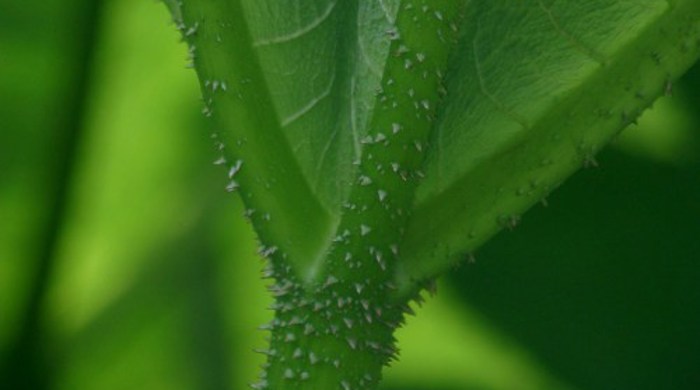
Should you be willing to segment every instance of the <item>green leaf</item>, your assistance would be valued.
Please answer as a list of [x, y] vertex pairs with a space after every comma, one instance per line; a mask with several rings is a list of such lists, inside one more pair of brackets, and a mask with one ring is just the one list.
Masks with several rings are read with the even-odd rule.
[[458, 261], [455, 256], [475, 249], [504, 226], [514, 227], [525, 210], [544, 197], [582, 165], [595, 164], [594, 155], [667, 89], [697, 59], [700, 39], [700, 2], [686, 1], [527, 1], [515, 2], [502, 0], [472, 4], [447, 81], [448, 95], [431, 138], [431, 149], [425, 165], [425, 180], [418, 189], [415, 213], [406, 235], [399, 279], [404, 283], [436, 274]]
[[[541, 0], [499, 1], [463, 3], [467, 14], [452, 26], [460, 31], [444, 75], [447, 96], [440, 103], [421, 172], [426, 177], [416, 191], [414, 211], [402, 242], [397, 279], [403, 285], [435, 275], [455, 262], [455, 256], [475, 249], [502, 227], [515, 224], [522, 212], [550, 192], [583, 163], [591, 163], [596, 152], [629, 123], [697, 58], [699, 6], [696, 1], [600, 0], [585, 2]], [[232, 186], [240, 186], [262, 240], [283, 250], [301, 274], [312, 272], [328, 250], [344, 215], [342, 206], [348, 199], [368, 140], [367, 136], [382, 96], [392, 58], [417, 63], [423, 53], [391, 51], [392, 38], [401, 36], [395, 25], [400, 6], [398, 1], [354, 2], [321, 0], [290, 3], [271, 1], [188, 1], [183, 6], [171, 5], [178, 22], [198, 66], [208, 113], [216, 115], [228, 163], [235, 167], [239, 159], [243, 162]], [[410, 126], [421, 101], [395, 103], [405, 119], [396, 129]], [[389, 162], [378, 148], [373, 155], [380, 164]], [[413, 90], [406, 80], [398, 86], [410, 94]], [[391, 135], [390, 128], [373, 134]], [[436, 20], [450, 15], [434, 14]]]
[[345, 1], [318, 0], [293, 4], [281, 2], [267, 2], [249, 1], [242, 4], [250, 26], [252, 45], [256, 50], [274, 106], [277, 119], [314, 193], [325, 207], [337, 216], [341, 204], [347, 197], [355, 167], [349, 162], [359, 159], [361, 152], [361, 139], [365, 136], [374, 101], [374, 97], [383, 73], [391, 41], [385, 38], [396, 16], [396, 7], [383, 9], [380, 2], [363, 2], [356, 4]]

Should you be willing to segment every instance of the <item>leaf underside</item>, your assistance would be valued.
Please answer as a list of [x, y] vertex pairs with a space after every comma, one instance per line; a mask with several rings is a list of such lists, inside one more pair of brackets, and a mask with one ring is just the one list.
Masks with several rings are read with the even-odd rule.
[[[308, 280], [323, 276], [319, 263], [344, 233], [341, 230], [354, 186], [368, 185], [378, 194], [373, 201], [379, 204], [396, 195], [366, 181], [361, 167], [369, 158], [381, 175], [407, 175], [421, 180], [401, 191], [405, 223], [399, 227], [394, 279], [404, 293], [411, 291], [416, 282], [433, 277], [457, 262], [461, 255], [474, 250], [503, 227], [514, 226], [524, 211], [543, 198], [582, 165], [592, 162], [597, 151], [635, 119], [697, 59], [700, 52], [700, 3], [695, 0], [493, 0], [460, 2], [453, 15], [444, 15], [426, 6], [425, 18], [433, 18], [437, 26], [423, 21], [396, 27], [405, 7], [400, 1], [278, 0], [188, 1], [168, 5], [187, 40], [202, 83], [206, 115], [214, 113], [223, 158], [231, 169], [232, 187], [238, 186], [261, 239], [272, 252], [282, 252], [298, 274]], [[410, 69], [433, 58], [400, 44], [401, 34], [423, 34], [428, 43], [445, 41], [445, 32], [455, 32], [456, 43], [447, 46], [446, 61], [424, 78], [438, 78], [439, 97], [421, 97], [407, 81], [392, 80], [392, 67]], [[431, 115], [426, 142], [406, 138], [395, 139], [406, 150], [411, 148], [419, 152], [421, 163], [407, 172], [406, 162], [382, 155], [382, 147], [397, 148], [393, 138], [410, 129], [421, 115]], [[401, 114], [402, 121], [386, 122], [387, 111]], [[384, 222], [368, 219], [365, 227]], [[404, 96], [389, 108], [393, 96]]]

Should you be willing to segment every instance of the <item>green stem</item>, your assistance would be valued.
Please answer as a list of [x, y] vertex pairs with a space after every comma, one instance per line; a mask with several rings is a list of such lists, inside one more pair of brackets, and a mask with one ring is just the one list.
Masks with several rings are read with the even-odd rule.
[[395, 354], [392, 333], [402, 319], [402, 309], [386, 300], [387, 294], [379, 295], [377, 290], [367, 287], [357, 280], [340, 279], [330, 276], [321, 284], [311, 291], [303, 286], [294, 275], [279, 271], [275, 274], [278, 281], [271, 290], [276, 297], [276, 316], [270, 326], [271, 332], [270, 348], [264, 352], [269, 356], [263, 378], [254, 388], [268, 388], [277, 390], [306, 388], [311, 389], [374, 389], [380, 381], [382, 368]]

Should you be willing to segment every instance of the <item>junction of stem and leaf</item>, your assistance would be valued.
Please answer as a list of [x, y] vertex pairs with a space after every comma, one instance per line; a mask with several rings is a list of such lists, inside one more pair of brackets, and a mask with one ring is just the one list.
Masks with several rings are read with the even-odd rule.
[[[250, 41], [243, 8], [236, 2], [223, 3], [198, 1], [172, 5], [174, 15], [182, 15], [179, 25], [190, 45], [193, 61], [203, 83], [205, 115], [213, 117], [224, 129], [215, 135], [223, 154], [218, 163], [227, 164], [233, 154], [235, 163], [230, 164], [231, 189], [239, 188], [263, 244], [260, 252], [270, 259], [267, 275], [275, 280], [270, 290], [275, 297], [275, 319], [268, 327], [271, 332], [270, 348], [265, 350], [269, 360], [258, 388], [298, 388], [303, 384], [312, 388], [368, 389], [376, 386], [381, 376], [381, 370], [396, 354], [392, 332], [399, 326], [411, 295], [398, 297], [393, 278], [405, 225], [410, 215], [415, 189], [422, 177], [421, 169], [428, 141], [445, 89], [442, 84], [451, 48], [455, 44], [464, 1], [404, 1], [401, 7], [385, 16], [391, 22], [383, 37], [387, 42], [383, 72], [378, 82], [372, 110], [362, 135], [356, 134], [358, 144], [351, 162], [352, 174], [338, 208], [330, 210], [314, 197], [286, 141], [283, 128], [301, 117], [305, 111], [277, 120], [273, 117], [256, 115], [249, 105], [274, 112], [273, 91], [265, 90], [265, 78], [256, 62], [254, 47], [289, 41], [311, 30], [334, 12], [359, 17], [359, 3], [334, 2], [300, 32], [275, 38]], [[347, 37], [339, 37], [340, 45], [356, 45], [356, 29]], [[235, 42], [235, 52], [231, 53], [220, 46], [229, 39]], [[238, 82], [226, 77], [231, 68], [235, 68]], [[355, 88], [355, 75], [350, 75], [350, 89]], [[322, 95], [310, 101], [309, 108], [322, 99]]]
[[[693, 0], [680, 0], [648, 6], [632, 2], [620, 8], [614, 0], [596, 0], [597, 8], [561, 7], [561, 3], [536, 0], [476, 2], [444, 0], [362, 1], [320, 0], [288, 4], [274, 1], [168, 0], [168, 4], [187, 43], [201, 83], [205, 114], [216, 122], [217, 164], [227, 165], [230, 181], [226, 189], [239, 192], [262, 244], [260, 253], [270, 260], [266, 275], [274, 280], [271, 291], [276, 301], [266, 368], [257, 388], [373, 389], [379, 381], [382, 367], [396, 355], [392, 334], [421, 285], [455, 262], [455, 255], [475, 248], [554, 188], [662, 93], [669, 79], [679, 76], [700, 54], [700, 5]], [[591, 43], [593, 26], [598, 33], [608, 32], [611, 38]], [[598, 25], [580, 23], [601, 10]]]
[[[277, 280], [272, 292], [277, 298], [275, 319], [271, 325], [272, 337], [267, 372], [262, 384], [273, 383], [273, 378], [285, 378], [292, 389], [296, 383], [309, 382], [314, 386], [339, 387], [346, 390], [374, 388], [381, 377], [381, 368], [396, 356], [393, 333], [400, 324], [410, 296], [398, 298], [393, 279], [405, 225], [410, 216], [414, 190], [421, 178], [420, 170], [429, 136], [444, 89], [442, 82], [451, 46], [455, 44], [461, 2], [438, 2], [427, 7], [425, 2], [405, 2], [396, 16], [396, 24], [389, 33], [390, 51], [366, 135], [361, 139], [362, 151], [355, 163], [358, 167], [347, 198], [343, 203], [335, 235], [320, 261], [299, 272], [286, 262], [283, 255], [273, 256], [270, 274]], [[272, 388], [285, 388], [283, 384], [275, 383]]]

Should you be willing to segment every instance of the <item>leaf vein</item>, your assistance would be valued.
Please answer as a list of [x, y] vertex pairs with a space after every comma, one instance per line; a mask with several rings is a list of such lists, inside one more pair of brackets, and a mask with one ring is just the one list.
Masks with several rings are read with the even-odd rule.
[[558, 34], [559, 34], [572, 44], [574, 48], [595, 62], [603, 65], [607, 62], [605, 57], [583, 43], [573, 35], [563, 28], [550, 8], [546, 7], [542, 0], [538, 0], [539, 6], [546, 15], [548, 19]]
[[390, 10], [386, 7], [385, 0], [379, 0], [379, 3], [382, 9], [387, 20], [391, 25], [395, 25], [395, 19], [391, 14]]
[[355, 93], [356, 81], [354, 75], [350, 81], [350, 115], [351, 131], [353, 139], [353, 146], [355, 158], [357, 160], [361, 158], [359, 135], [357, 127], [357, 117], [355, 99]]
[[332, 90], [332, 88], [335, 82], [335, 72], [333, 72], [329, 82], [325, 89], [317, 96], [313, 98], [305, 105], [296, 112], [292, 114], [281, 120], [281, 126], [285, 127], [292, 123], [310, 111], [321, 101], [329, 96]]
[[324, 10], [322, 14], [305, 26], [291, 33], [270, 38], [260, 39], [253, 42], [253, 47], [269, 46], [275, 44], [283, 43], [294, 40], [310, 32], [319, 26], [329, 18], [338, 2], [338, 0], [329, 3], [328, 7]]
[[[361, 39], [358, 33], [357, 45], [358, 43], [358, 51], [363, 61], [367, 66], [370, 72], [377, 77], [381, 77], [382, 73], [380, 69], [374, 64], [370, 60], [367, 54], [364, 46]], [[358, 26], [360, 26], [360, 21], [358, 18]]]
[[472, 41], [472, 48], [474, 60], [474, 65], [481, 93], [489, 99], [494, 104], [497, 109], [503, 113], [509, 118], [516, 122], [526, 129], [530, 127], [525, 118], [510, 109], [506, 106], [495, 96], [489, 91], [485, 83], [485, 80], [478, 52], [478, 46], [477, 42], [479, 37], [480, 24], [477, 20], [477, 30]]

